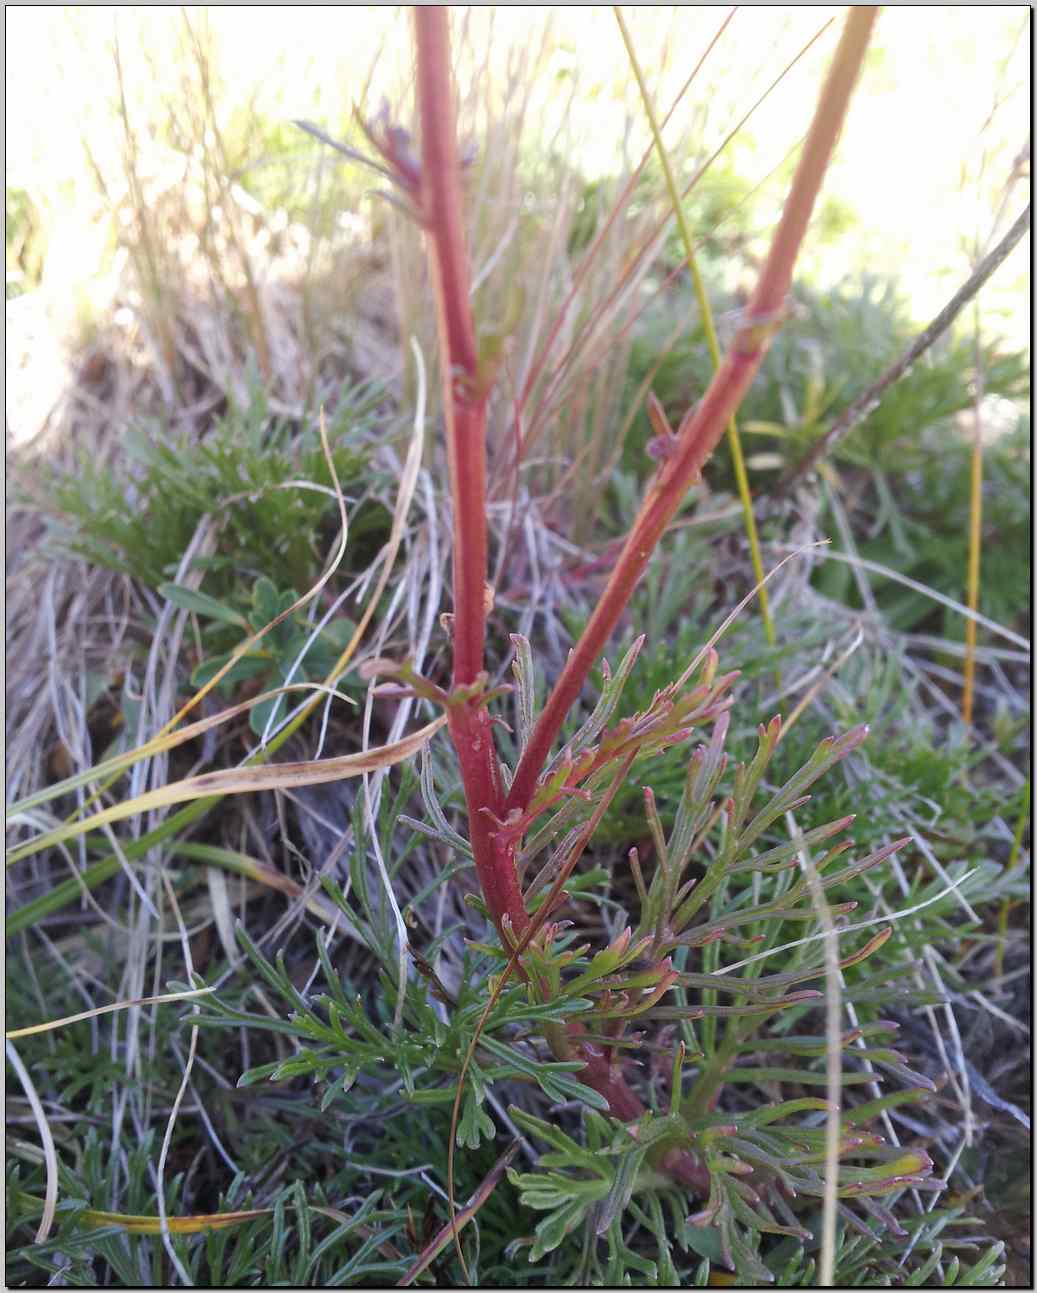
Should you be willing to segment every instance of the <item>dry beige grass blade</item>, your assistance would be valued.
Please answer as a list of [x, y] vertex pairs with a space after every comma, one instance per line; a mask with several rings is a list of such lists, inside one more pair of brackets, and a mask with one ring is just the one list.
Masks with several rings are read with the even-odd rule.
[[6, 1032], [6, 1040], [11, 1040], [60, 1028], [78, 1022], [112, 1012], [145, 1005], [167, 1003], [189, 999], [212, 992], [213, 988], [202, 988], [113, 1003], [42, 1023]]
[[240, 768], [202, 774], [143, 794], [79, 821], [67, 824], [29, 842], [7, 855], [9, 865], [48, 847], [110, 822], [122, 820], [147, 811], [213, 795], [235, 794], [319, 784], [372, 772], [402, 762], [416, 754], [446, 722], [446, 716], [442, 716], [411, 735], [389, 745], [340, 757]]
[[[862, 557], [854, 556], [829, 548], [824, 554], [824, 559], [833, 560], [874, 573], [900, 584], [952, 610], [1010, 642], [1027, 652], [1031, 651], [1031, 643], [1020, 635], [977, 612], [971, 610], [963, 604], [889, 567]], [[788, 550], [788, 545], [777, 544], [779, 550]]]
[[686, 685], [695, 674], [709, 652], [762, 588], [795, 556], [802, 555], [826, 544], [826, 539], [797, 548], [779, 562], [748, 592], [718, 626], [709, 639], [699, 650], [685, 671], [674, 685], [678, 689]]
[[209, 731], [252, 709], [258, 704], [286, 693], [299, 691], [320, 692], [333, 696], [338, 695], [325, 684], [294, 683], [268, 691], [181, 728], [155, 737], [134, 749], [113, 757], [95, 766], [7, 806], [8, 820], [14, 815], [27, 812], [50, 800], [92, 783], [109, 778], [156, 754], [165, 753], [204, 734]]
[[849, 644], [837, 658], [821, 672], [794, 706], [787, 718], [783, 720], [780, 739], [785, 739], [789, 731], [813, 701], [857, 650], [863, 641], [863, 631], [858, 624]]
[[[312, 892], [274, 866], [243, 853], [208, 845], [176, 841], [170, 845], [170, 853], [208, 866], [210, 873], [227, 871], [283, 893], [326, 924], [340, 928], [358, 941], [362, 941], [360, 933], [345, 919], [340, 910], [329, 902], [318, 892]], [[237, 957], [236, 951], [228, 960], [234, 961]], [[232, 937], [229, 946], [235, 946]]]
[[233, 964], [239, 952], [234, 937], [234, 922], [233, 907], [228, 889], [226, 873], [217, 866], [206, 867], [206, 884], [214, 921], [221, 946], [229, 964]]
[[164, 1217], [89, 1210], [79, 1214], [83, 1224], [97, 1228], [116, 1225], [124, 1228], [128, 1234], [141, 1235], [161, 1235], [164, 1227], [170, 1235], [188, 1235], [202, 1233], [209, 1230], [221, 1230], [269, 1215], [274, 1210], [267, 1208], [222, 1213], [202, 1214], [180, 1217]]
[[[222, 1230], [273, 1214], [272, 1207], [246, 1210], [162, 1218], [158, 1216], [89, 1210], [78, 1214], [82, 1223], [89, 1226], [99, 1228], [115, 1225], [123, 1227], [129, 1235], [160, 1235], [165, 1225], [171, 1235], [192, 1235], [211, 1230]], [[316, 1205], [309, 1205], [311, 1211], [341, 1223], [351, 1221], [350, 1217], [338, 1209]], [[380, 1247], [389, 1260], [398, 1260], [398, 1254], [387, 1244]]]
[[6, 1042], [6, 1054], [19, 1079], [28, 1100], [41, 1137], [46, 1170], [46, 1183], [43, 1213], [35, 1239], [36, 1244], [43, 1243], [47, 1239], [52, 1225], [57, 1203], [58, 1175], [58, 1163], [55, 1143], [38, 1094], [30, 1076], [16, 1049], [8, 1038]]

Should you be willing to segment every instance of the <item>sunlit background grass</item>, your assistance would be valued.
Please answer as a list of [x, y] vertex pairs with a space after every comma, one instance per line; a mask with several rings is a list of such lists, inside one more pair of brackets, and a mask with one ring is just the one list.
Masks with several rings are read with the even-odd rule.
[[[884, 13], [835, 165], [825, 184], [823, 249], [807, 249], [800, 276], [823, 288], [860, 269], [897, 274], [919, 322], [927, 321], [949, 295], [992, 226], [1005, 179], [1029, 138], [1028, 7], [890, 7]], [[7, 11], [7, 295], [43, 284], [60, 293], [86, 324], [105, 299], [100, 279], [111, 269], [116, 242], [84, 144], [108, 184], [121, 174], [124, 140], [113, 48], [119, 44], [128, 113], [146, 170], [177, 166], [182, 145], [167, 127], [177, 101], [198, 92], [183, 15], [172, 7], [19, 7]], [[287, 123], [302, 116], [344, 134], [356, 103], [371, 113], [384, 97], [407, 112], [411, 54], [408, 15], [398, 8], [228, 7], [189, 10], [191, 23], [210, 44], [217, 115], [241, 170], [235, 177], [257, 201], [296, 213], [305, 207], [311, 148]], [[464, 15], [469, 41], [459, 72], [465, 85], [484, 71], [499, 111], [509, 96], [508, 70], [533, 71], [526, 147], [558, 150], [591, 182], [616, 173], [648, 144], [615, 23], [607, 7], [485, 7]], [[669, 136], [686, 134], [708, 154], [785, 64], [838, 11], [837, 7], [748, 8], [737, 13], [678, 112]], [[832, 24], [730, 146], [722, 167], [750, 187], [778, 167], [806, 127], [819, 79], [838, 33]], [[721, 9], [641, 7], [630, 18], [659, 105], [668, 105], [725, 16]], [[991, 325], [1020, 342], [1028, 330], [1024, 259], [1019, 256], [983, 298]], [[765, 235], [783, 187], [776, 181], [754, 208], [754, 228]]]

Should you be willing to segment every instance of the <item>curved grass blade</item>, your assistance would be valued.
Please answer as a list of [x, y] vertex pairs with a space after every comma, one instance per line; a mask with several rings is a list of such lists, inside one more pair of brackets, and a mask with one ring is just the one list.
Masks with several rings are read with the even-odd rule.
[[172, 804], [218, 795], [288, 788], [330, 782], [391, 766], [404, 761], [418, 752], [447, 721], [444, 715], [398, 742], [375, 749], [329, 759], [300, 761], [206, 773], [145, 793], [77, 822], [68, 823], [28, 842], [8, 855], [10, 865], [45, 848], [82, 834], [99, 826]]

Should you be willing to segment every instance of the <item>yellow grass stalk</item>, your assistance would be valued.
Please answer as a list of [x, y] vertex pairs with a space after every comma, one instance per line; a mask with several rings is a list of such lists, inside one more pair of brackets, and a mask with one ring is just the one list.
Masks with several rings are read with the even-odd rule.
[[[274, 1208], [259, 1208], [208, 1214], [198, 1214], [167, 1218], [165, 1223], [171, 1235], [187, 1235], [226, 1229], [273, 1214]], [[96, 1210], [86, 1210], [78, 1214], [80, 1224], [95, 1228], [118, 1226], [131, 1235], [160, 1235], [163, 1231], [163, 1221], [158, 1215], [128, 1214]], [[352, 1220], [339, 1209], [310, 1204], [308, 1209], [341, 1224]], [[383, 1245], [382, 1250], [390, 1260], [396, 1260], [399, 1255], [393, 1250], [386, 1252], [391, 1246]], [[31, 1201], [28, 1196], [22, 1195], [23, 1201]]]
[[[619, 6], [614, 6], [614, 14], [625, 44], [630, 64], [638, 85], [684, 248], [686, 261], [692, 280], [714, 371], [720, 368], [722, 358], [711, 307], [694, 252], [693, 238], [670, 161], [663, 143], [655, 109], [626, 24]], [[760, 587], [759, 596], [761, 614], [768, 643], [774, 647], [776, 639], [764, 577], [759, 541], [744, 458], [735, 417], [732, 413], [727, 425], [727, 433], [750, 551], [755, 580]]]

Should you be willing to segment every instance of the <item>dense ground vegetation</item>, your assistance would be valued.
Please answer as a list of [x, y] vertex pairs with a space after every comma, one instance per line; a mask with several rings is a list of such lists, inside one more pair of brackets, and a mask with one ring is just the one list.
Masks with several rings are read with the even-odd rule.
[[[796, 551], [769, 583], [770, 635], [752, 601], [724, 628], [715, 662], [701, 650], [756, 583], [726, 443], [684, 501], [560, 736], [570, 754], [605, 747], [626, 715], [649, 715], [656, 735], [600, 781], [596, 829], [530, 961], [553, 991], [537, 1001], [516, 979], [487, 1013], [488, 984], [509, 960], [477, 887], [456, 763], [442, 731], [412, 759], [364, 777], [151, 809], [14, 860], [7, 876], [7, 1029], [81, 1014], [79, 1021], [8, 1042], [7, 1230], [9, 1283], [367, 1286], [394, 1283], [663, 1285], [818, 1281], [826, 1119], [824, 912], [841, 923], [841, 1059], [846, 1108], [835, 1279], [848, 1285], [1021, 1283], [1029, 1123], [1028, 359], [964, 316], [812, 474], [785, 488], [786, 473], [840, 412], [901, 354], [919, 328], [897, 283], [864, 274], [827, 293], [800, 287], [739, 414], [766, 570]], [[8, 784], [12, 849], [89, 812], [268, 751], [273, 762], [349, 755], [396, 741], [440, 712], [428, 698], [450, 690], [450, 515], [432, 313], [419, 234], [405, 212], [381, 202], [367, 229], [336, 242], [360, 187], [349, 162], [307, 204], [269, 168], [258, 208], [236, 186], [250, 138], [241, 122], [224, 138], [204, 41], [187, 25], [198, 91], [169, 116], [169, 138], [195, 171], [155, 202], [126, 105], [122, 234], [125, 307], [84, 340], [50, 436], [10, 454]], [[573, 160], [522, 142], [518, 89], [504, 115], [461, 114], [481, 126], [465, 183], [480, 329], [502, 361], [489, 419], [489, 570], [495, 596], [484, 659], [502, 759], [512, 769], [659, 466], [658, 427], [644, 409], [649, 388], [674, 426], [710, 383], [712, 359], [657, 167], [644, 167], [622, 219], [609, 222], [628, 175], [585, 181]], [[708, 172], [688, 203], [714, 313], [736, 322], [753, 269], [751, 186], [727, 169]], [[632, 1138], [584, 1072], [538, 1040], [579, 1018], [624, 1046], [644, 1115]], [[961, 721], [974, 419], [997, 425], [983, 451], [983, 557], [973, 723]], [[557, 841], [579, 836], [590, 815], [573, 796], [526, 846], [534, 909], [553, 883]], [[712, 1175], [689, 1192], [665, 1167], [683, 1091]], [[188, 722], [203, 720], [191, 741], [155, 745], [129, 771], [100, 764], [151, 739], [225, 668]], [[665, 986], [645, 951], [667, 916], [684, 914]], [[681, 725], [668, 729], [658, 698], [698, 659]], [[835, 864], [845, 828], [854, 846], [822, 879], [836, 882], [820, 907], [800, 855]], [[361, 627], [359, 653], [331, 688], [248, 701], [282, 686], [322, 685]], [[27, 198], [8, 200], [25, 275], [35, 273]], [[262, 145], [281, 160], [318, 142], [286, 125]], [[537, 350], [573, 285], [572, 311], [538, 370]], [[169, 1003], [144, 1000], [204, 985], [210, 993]], [[54, 1183], [58, 1207], [46, 1237], [37, 1234]], [[320, 711], [276, 734], [315, 695]], [[239, 703], [242, 711], [218, 727], [203, 721]], [[347, 146], [371, 150], [355, 122]]]

